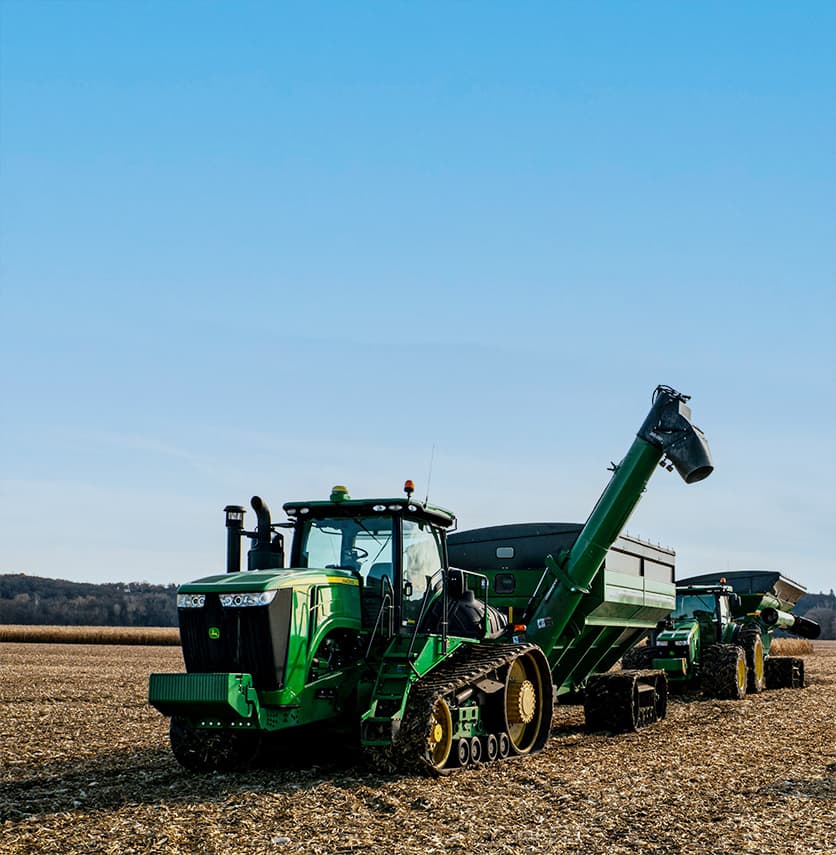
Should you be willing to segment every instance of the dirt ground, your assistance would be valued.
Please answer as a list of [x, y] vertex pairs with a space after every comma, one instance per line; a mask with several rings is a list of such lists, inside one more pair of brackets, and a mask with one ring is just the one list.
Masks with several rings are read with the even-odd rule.
[[167, 720], [145, 704], [149, 672], [183, 670], [179, 648], [0, 643], [0, 853], [329, 853], [660, 853], [836, 853], [836, 642], [816, 642], [814, 654], [806, 656], [809, 685], [803, 689], [766, 692], [740, 701], [673, 700], [665, 721], [639, 733], [614, 737], [583, 732], [581, 708], [558, 707], [547, 749], [536, 756], [465, 770], [444, 780], [373, 773], [353, 756], [304, 763], [298, 768], [234, 775], [194, 776], [179, 768], [167, 748]]

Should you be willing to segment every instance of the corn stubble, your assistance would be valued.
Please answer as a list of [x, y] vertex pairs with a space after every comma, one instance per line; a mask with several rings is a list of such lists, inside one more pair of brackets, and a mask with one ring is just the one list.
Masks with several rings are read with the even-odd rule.
[[769, 691], [737, 701], [671, 700], [665, 721], [638, 733], [615, 737], [584, 733], [581, 708], [559, 706], [545, 750], [539, 755], [463, 771], [442, 779], [381, 774], [345, 751], [300, 753], [293, 766], [236, 775], [194, 776], [174, 762], [167, 744], [167, 721], [145, 704], [148, 673], [182, 668], [179, 648], [64, 644], [0, 644], [0, 847], [4, 853], [323, 853], [593, 853], [752, 853], [777, 850], [788, 855], [836, 851], [833, 819], [836, 796], [836, 642], [815, 642], [807, 661], [808, 686], [800, 690]]

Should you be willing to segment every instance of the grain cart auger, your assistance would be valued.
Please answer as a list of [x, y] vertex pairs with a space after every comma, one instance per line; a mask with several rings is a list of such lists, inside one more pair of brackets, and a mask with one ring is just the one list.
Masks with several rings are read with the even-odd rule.
[[[528, 573], [450, 567], [447, 534], [457, 523], [451, 512], [415, 499], [411, 480], [398, 498], [352, 499], [345, 487], [334, 487], [328, 501], [288, 502], [283, 506], [294, 534], [288, 568], [283, 567], [283, 540], [264, 503], [255, 496], [258, 531], [243, 531], [244, 508], [227, 506], [228, 572], [182, 585], [178, 591], [178, 613], [186, 673], [150, 675], [149, 702], [170, 718], [172, 752], [182, 765], [194, 771], [230, 770], [248, 767], [262, 756], [324, 735], [358, 743], [375, 758], [403, 769], [446, 773], [457, 767], [536, 752], [543, 747], [550, 730], [556, 682], [571, 659], [572, 686], [579, 687], [595, 670], [606, 670], [629, 644], [673, 606], [673, 585], [637, 575], [622, 592], [613, 573], [605, 589], [597, 580], [601, 566], [659, 462], [669, 461], [689, 484], [707, 476], [713, 469], [705, 438], [691, 423], [685, 395], [659, 386], [649, 414], [590, 516], [566, 551], [540, 556], [540, 584], [528, 587]], [[614, 719], [619, 726], [635, 727], [664, 714], [666, 691], [663, 672], [638, 672], [635, 681], [611, 681], [587, 709], [606, 724], [602, 706], [623, 709]], [[247, 571], [240, 572], [240, 536], [252, 538]], [[655, 562], [645, 557], [649, 578]]]
[[625, 668], [661, 668], [667, 672], [672, 689], [700, 689], [706, 697], [733, 700], [741, 699], [747, 692], [758, 693], [764, 689], [799, 688], [804, 685], [804, 660], [796, 657], [772, 656], [770, 650], [775, 629], [781, 629], [803, 638], [814, 639], [820, 635], [820, 627], [815, 621], [789, 613], [806, 589], [777, 570], [739, 570], [705, 574], [678, 580], [676, 608], [650, 635], [648, 645], [628, 651], [622, 663]]

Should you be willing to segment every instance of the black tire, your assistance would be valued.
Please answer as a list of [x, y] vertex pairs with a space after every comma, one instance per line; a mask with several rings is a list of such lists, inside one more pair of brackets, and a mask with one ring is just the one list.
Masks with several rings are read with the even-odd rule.
[[661, 649], [657, 646], [643, 646], [639, 647], [634, 647], [626, 651], [623, 656], [621, 662], [621, 668], [624, 670], [639, 670], [651, 668], [653, 660], [660, 657], [661, 653]]
[[761, 693], [766, 686], [764, 660], [764, 649], [760, 630], [755, 626], [747, 626], [742, 629], [738, 638], [738, 643], [744, 650], [747, 672], [747, 693]]
[[701, 672], [701, 682], [702, 692], [706, 697], [718, 699], [739, 700], [745, 696], [747, 684], [747, 671], [744, 649], [736, 645], [724, 644], [714, 644], [704, 651]]
[[804, 686], [804, 660], [793, 657], [768, 657], [765, 662], [766, 689], [800, 688]]
[[232, 731], [224, 730], [195, 729], [188, 720], [178, 717], [172, 717], [169, 734], [172, 751], [179, 764], [191, 772], [202, 773], [243, 771], [250, 768], [255, 762], [261, 746], [261, 735], [259, 731], [251, 730]]

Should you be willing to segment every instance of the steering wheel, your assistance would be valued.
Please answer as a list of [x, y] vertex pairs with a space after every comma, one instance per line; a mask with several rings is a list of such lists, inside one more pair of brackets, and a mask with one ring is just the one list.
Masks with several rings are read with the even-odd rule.
[[360, 547], [354, 546], [356, 547], [352, 547], [351, 553], [353, 558], [358, 559], [363, 559], [369, 556], [368, 551]]

